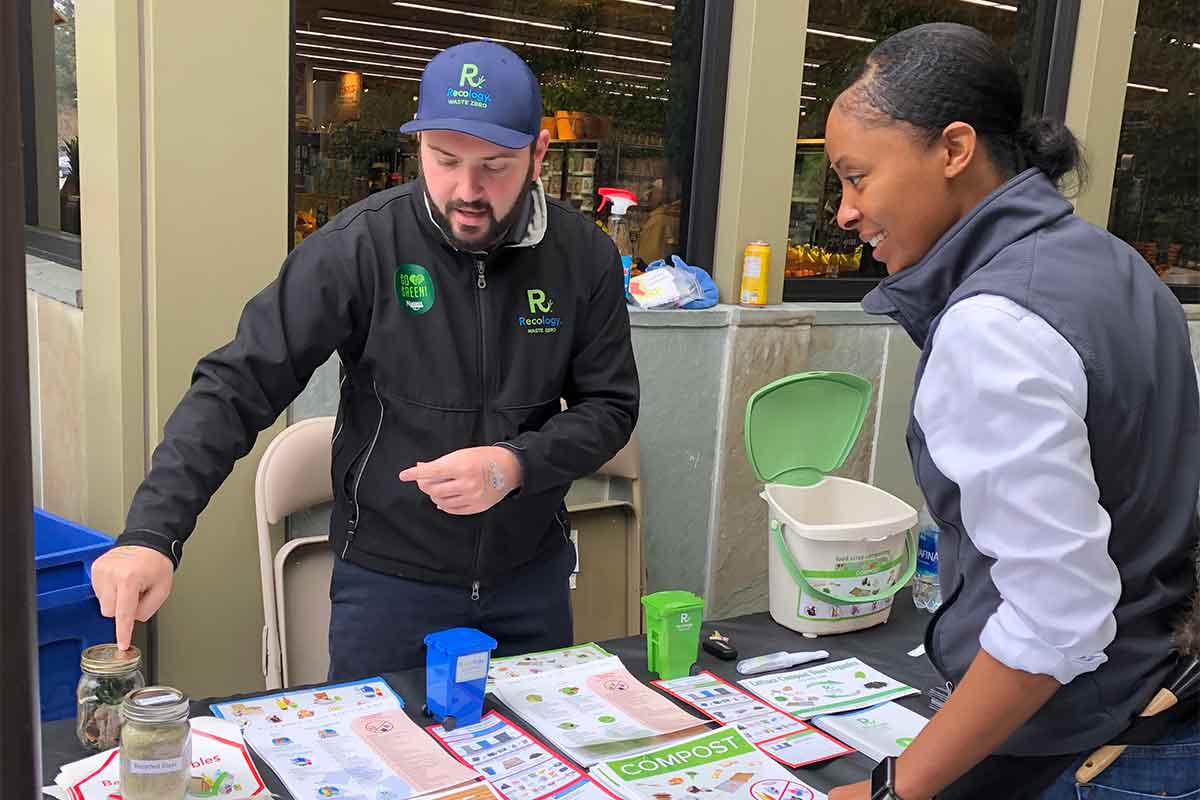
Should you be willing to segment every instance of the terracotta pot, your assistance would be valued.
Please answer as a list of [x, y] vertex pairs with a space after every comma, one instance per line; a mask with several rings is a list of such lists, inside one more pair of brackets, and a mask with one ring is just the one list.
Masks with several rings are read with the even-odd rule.
[[555, 138], [557, 134], [556, 121], [554, 116], [543, 116], [541, 119], [541, 129], [550, 132], [551, 138]]
[[561, 140], [572, 140], [583, 138], [583, 113], [576, 111], [560, 111], [555, 114], [558, 137]]
[[603, 140], [608, 138], [610, 130], [610, 119], [605, 116], [588, 113], [584, 115], [583, 129], [584, 127], [584, 138], [598, 140]]

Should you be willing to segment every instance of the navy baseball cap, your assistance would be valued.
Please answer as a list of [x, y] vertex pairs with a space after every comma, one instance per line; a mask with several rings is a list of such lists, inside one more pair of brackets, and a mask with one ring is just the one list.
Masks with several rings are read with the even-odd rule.
[[539, 135], [542, 113], [540, 88], [537, 78], [521, 58], [503, 46], [486, 40], [453, 46], [436, 55], [425, 68], [420, 84], [418, 108], [414, 119], [401, 126], [401, 132], [408, 133], [430, 130], [449, 130], [473, 136], [510, 149], [527, 147]]

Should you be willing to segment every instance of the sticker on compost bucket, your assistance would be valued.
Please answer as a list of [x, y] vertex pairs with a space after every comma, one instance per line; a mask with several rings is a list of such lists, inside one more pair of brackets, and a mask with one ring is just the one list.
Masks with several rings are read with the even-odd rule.
[[811, 621], [832, 621], [857, 618], [873, 614], [891, 607], [892, 597], [856, 602], [855, 598], [872, 598], [899, 580], [904, 568], [904, 556], [893, 558], [891, 549], [872, 553], [839, 556], [835, 562], [836, 568], [828, 571], [803, 570], [804, 576], [812, 588], [845, 601], [837, 604], [813, 596], [800, 587], [796, 614], [798, 618]]

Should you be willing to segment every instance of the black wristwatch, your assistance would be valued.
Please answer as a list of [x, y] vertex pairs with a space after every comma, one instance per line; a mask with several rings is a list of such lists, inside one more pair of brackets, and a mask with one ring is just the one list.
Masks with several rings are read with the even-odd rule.
[[898, 758], [889, 756], [879, 763], [872, 771], [870, 800], [902, 800], [895, 788], [895, 766]]

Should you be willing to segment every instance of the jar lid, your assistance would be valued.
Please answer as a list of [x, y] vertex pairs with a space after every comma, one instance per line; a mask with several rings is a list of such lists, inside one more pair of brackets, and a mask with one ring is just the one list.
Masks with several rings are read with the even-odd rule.
[[125, 720], [137, 723], [169, 723], [187, 720], [189, 715], [189, 700], [180, 690], [163, 686], [151, 686], [132, 691], [124, 699], [122, 707], [122, 715]]
[[135, 646], [130, 646], [127, 650], [121, 651], [116, 644], [101, 644], [86, 648], [81, 655], [80, 665], [82, 670], [97, 676], [113, 676], [126, 674], [141, 667], [141, 655], [139, 649]]

